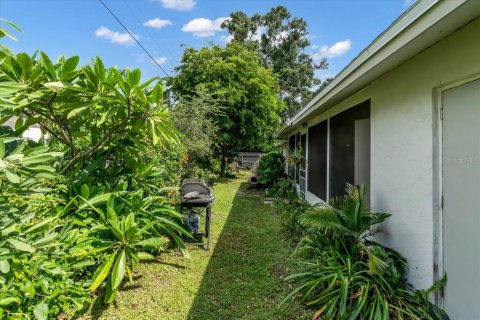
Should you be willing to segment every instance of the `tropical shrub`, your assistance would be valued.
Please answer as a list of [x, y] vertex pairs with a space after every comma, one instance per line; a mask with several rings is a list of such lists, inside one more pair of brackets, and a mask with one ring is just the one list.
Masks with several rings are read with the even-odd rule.
[[365, 192], [364, 187], [347, 186], [345, 195], [306, 209], [299, 219], [301, 223], [306, 229], [306, 234], [300, 243], [298, 249], [303, 258], [300, 273], [289, 276], [287, 280], [295, 283], [295, 287], [285, 300], [298, 295], [306, 305], [317, 309], [314, 318], [331, 319], [444, 319], [448, 318], [445, 313], [429, 301], [428, 296], [446, 283], [446, 277], [427, 290], [415, 290], [405, 281], [408, 268], [406, 259], [399, 253], [374, 241], [374, 236], [381, 230], [379, 224], [391, 215], [383, 213], [373, 213], [364, 204]]
[[56, 172], [53, 162], [63, 154], [48, 152], [48, 147], [42, 146], [29, 147], [25, 140], [10, 153], [5, 142], [13, 139], [0, 139], [0, 208], [0, 280], [2, 284], [0, 288], [0, 314], [7, 318], [20, 318], [33, 314], [38, 319], [46, 319], [49, 315], [57, 315], [60, 311], [72, 308], [80, 308], [91, 299], [85, 284], [87, 278], [79, 277], [82, 267], [92, 264], [68, 253], [71, 243], [67, 235], [68, 231], [63, 225], [58, 215], [57, 209], [66, 203], [60, 194], [65, 188], [64, 181]]
[[[162, 156], [168, 163], [167, 148], [179, 145], [178, 132], [169, 120], [169, 113], [163, 102], [163, 85], [157, 78], [141, 82], [140, 70], [119, 70], [115, 68], [106, 68], [98, 57], [89, 65], [78, 68], [79, 57], [59, 58], [55, 64], [43, 51], [30, 56], [24, 53], [14, 55], [4, 47], [0, 51], [0, 125], [16, 116], [15, 129], [0, 130], [0, 316], [11, 319], [30, 318], [42, 319], [53, 318], [62, 313], [70, 316], [81, 313], [91, 303], [93, 290], [104, 292], [104, 301], [111, 304], [118, 289], [126, 279], [130, 280], [137, 264], [143, 259], [152, 259], [159, 253], [171, 246], [188, 255], [182, 236], [190, 236], [183, 225], [182, 218], [166, 197], [159, 195], [163, 187], [179, 180], [181, 162], [169, 166], [161, 163]], [[49, 135], [48, 145], [43, 137], [37, 142], [20, 138], [22, 133], [36, 123]]]
[[271, 186], [281, 179], [285, 177], [285, 160], [283, 156], [280, 152], [270, 152], [265, 155], [260, 159], [257, 173], [259, 183], [266, 186]]
[[284, 233], [286, 237], [291, 243], [295, 247], [305, 235], [307, 230], [300, 222], [301, 217], [310, 206], [307, 202], [298, 198], [293, 201], [276, 201], [275, 205], [277, 209], [281, 215], [282, 227]]
[[120, 153], [114, 155], [110, 153], [109, 158], [111, 159], [115, 157], [116, 161], [109, 161], [109, 169], [97, 172], [98, 176], [104, 176], [105, 181], [114, 181], [115, 184], [124, 181], [128, 183], [130, 189], [135, 190], [142, 187], [145, 196], [154, 196], [163, 195], [168, 197], [171, 201], [175, 200], [177, 195], [175, 187], [179, 187], [181, 180], [187, 175], [185, 155], [186, 155], [184, 146], [180, 144], [167, 147], [163, 145], [152, 146], [145, 150], [140, 151], [137, 157], [126, 158]]
[[287, 179], [280, 179], [274, 183], [271, 187], [266, 190], [269, 196], [289, 201], [294, 201], [292, 200], [298, 199], [298, 194], [295, 187], [294, 183], [291, 180]]
[[444, 313], [429, 302], [428, 296], [441, 286], [443, 286], [445, 281], [437, 283], [431, 289], [423, 291], [415, 291], [404, 281], [405, 269], [396, 267], [398, 257], [396, 252], [387, 252], [384, 248], [376, 247], [377, 257], [383, 257], [385, 265], [381, 271], [371, 272], [369, 262], [343, 253], [331, 246], [326, 246], [314, 260], [304, 262], [302, 273], [292, 275], [286, 279], [295, 282], [297, 286], [292, 292], [292, 294], [300, 293], [301, 299], [306, 305], [317, 309], [314, 318], [329, 319], [447, 319]]

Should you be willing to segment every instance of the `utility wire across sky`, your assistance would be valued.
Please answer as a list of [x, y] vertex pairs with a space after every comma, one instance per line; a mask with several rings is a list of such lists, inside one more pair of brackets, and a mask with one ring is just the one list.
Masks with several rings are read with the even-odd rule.
[[162, 70], [164, 74], [168, 77], [169, 75], [165, 70], [154, 58], [146, 49], [140, 42], [126, 27], [121, 21], [114, 13], [106, 4], [103, 0], [99, 0], [99, 1], [124, 29], [132, 38], [142, 49], [153, 62], [156, 65]]

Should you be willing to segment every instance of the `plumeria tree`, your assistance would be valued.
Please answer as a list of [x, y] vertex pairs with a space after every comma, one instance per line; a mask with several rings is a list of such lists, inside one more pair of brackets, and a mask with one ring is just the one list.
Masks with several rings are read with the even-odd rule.
[[[133, 281], [134, 268], [143, 259], [152, 259], [171, 244], [187, 255], [182, 236], [188, 236], [180, 215], [155, 186], [159, 176], [158, 163], [144, 163], [155, 157], [144, 155], [159, 150], [156, 146], [166, 147], [179, 143], [177, 131], [169, 119], [169, 113], [163, 102], [163, 85], [157, 77], [142, 83], [140, 70], [106, 68], [99, 57], [84, 67], [78, 67], [79, 57], [60, 57], [55, 63], [43, 52], [14, 54], [3, 46], [0, 50], [0, 126], [14, 119], [15, 127], [0, 131], [0, 318], [19, 319], [51, 319], [62, 313], [64, 318], [80, 314], [92, 301], [91, 291], [103, 291], [105, 303], [111, 303], [124, 280]], [[49, 135], [48, 145], [42, 137], [38, 142], [22, 138], [22, 133], [33, 125], [39, 125], [43, 133]], [[13, 35], [8, 31], [0, 28], [0, 37]], [[12, 29], [18, 29], [16, 25], [9, 23]]]
[[169, 120], [168, 111], [163, 104], [163, 86], [157, 77], [141, 83], [141, 70], [118, 70], [114, 68], [105, 68], [102, 60], [97, 57], [91, 64], [78, 69], [79, 57], [60, 57], [55, 64], [44, 52], [38, 52], [31, 56], [25, 53], [14, 55], [6, 54], [0, 67], [0, 81], [5, 92], [0, 104], [1, 122], [16, 116], [15, 132], [18, 134], [34, 124], [39, 124], [44, 132], [48, 132], [55, 140], [66, 148], [68, 161], [62, 164], [61, 173], [64, 174], [83, 167], [87, 160], [108, 152], [112, 146], [125, 145], [140, 147], [146, 143], [158, 144], [159, 143], [170, 144], [178, 142], [176, 129]]

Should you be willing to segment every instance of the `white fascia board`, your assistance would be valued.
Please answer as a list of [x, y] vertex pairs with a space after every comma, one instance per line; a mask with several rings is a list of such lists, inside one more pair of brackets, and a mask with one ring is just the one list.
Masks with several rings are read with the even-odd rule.
[[[338, 97], [347, 88], [355, 83], [355, 87], [359, 88], [366, 85], [374, 79], [364, 76], [381, 64], [390, 63], [392, 68], [398, 65], [399, 60], [389, 61], [389, 58], [396, 52], [406, 46], [456, 9], [470, 0], [443, 1], [439, 0], [420, 0], [407, 11], [398, 18], [394, 23], [381, 34], [340, 72], [329, 85], [316, 96], [278, 131], [277, 136], [281, 136], [295, 127], [306, 119], [313, 111], [327, 103], [333, 98]], [[419, 49], [417, 45], [412, 55], [418, 53]], [[425, 41], [425, 48], [430, 45]], [[363, 78], [363, 83], [357, 83]], [[384, 66], [383, 71], [389, 69]]]

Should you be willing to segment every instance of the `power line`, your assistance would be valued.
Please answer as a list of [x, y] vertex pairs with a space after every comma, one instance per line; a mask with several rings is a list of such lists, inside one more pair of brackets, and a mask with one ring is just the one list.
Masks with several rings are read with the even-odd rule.
[[[167, 45], [164, 42], [164, 46], [162, 48], [158, 43], [160, 42], [156, 36], [151, 32], [151, 28], [146, 28], [146, 32], [150, 36], [146, 39], [153, 43], [154, 47], [160, 51], [167, 59], [166, 64], [169, 64], [174, 67], [172, 56], [174, 56]], [[123, 0], [123, 2], [133, 14], [137, 19], [137, 23], [138, 21], [141, 26], [143, 22], [149, 20], [144, 13], [139, 5], [135, 1], [137, 0], [132, 0], [133, 7], [130, 5], [128, 0]], [[155, 50], [151, 52], [155, 55]], [[136, 13], [139, 12], [140, 16]]]
[[99, 0], [99, 1], [108, 11], [117, 21], [124, 29], [134, 40], [143, 50], [147, 55], [153, 62], [156, 65], [163, 71], [168, 78], [169, 75], [165, 70], [154, 58], [145, 48], [139, 41], [126, 27], [121, 21], [105, 3], [103, 0]]
[[[175, 57], [178, 52], [174, 53], [170, 50], [170, 47], [168, 43], [162, 38], [159, 39], [156, 34], [157, 33], [151, 33], [152, 28], [146, 28], [146, 29], [151, 36], [151, 39], [160, 51], [161, 52], [165, 51], [165, 52], [169, 58], [169, 61], [172, 66], [175, 67], [174, 61], [176, 61], [170, 57]], [[146, 21], [148, 20], [137, 0], [124, 0], [127, 4], [128, 6], [128, 2], [132, 2], [132, 3], [136, 8], [140, 14], [145, 20]], [[159, 43], [162, 43], [162, 47], [161, 49]]]

